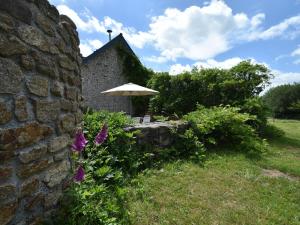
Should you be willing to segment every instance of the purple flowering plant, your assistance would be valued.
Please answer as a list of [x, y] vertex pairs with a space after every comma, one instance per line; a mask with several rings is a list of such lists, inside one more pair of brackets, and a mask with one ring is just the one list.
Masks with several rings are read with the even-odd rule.
[[[78, 153], [79, 156], [78, 161], [79, 165], [74, 176], [74, 181], [79, 183], [83, 181], [85, 177], [85, 172], [81, 162], [82, 154], [81, 154], [88, 143], [88, 142], [85, 137], [84, 134], [81, 129], [76, 132], [74, 142], [71, 146], [72, 151], [76, 153]], [[95, 145], [100, 145], [107, 139], [108, 135], [108, 126], [105, 122], [101, 129], [96, 136], [94, 142]]]

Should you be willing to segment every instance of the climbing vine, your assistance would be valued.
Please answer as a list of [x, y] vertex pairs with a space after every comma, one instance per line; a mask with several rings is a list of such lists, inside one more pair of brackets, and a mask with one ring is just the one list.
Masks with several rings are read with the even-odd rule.
[[[123, 67], [123, 71], [122, 71], [124, 75], [127, 79], [128, 81], [142, 86], [146, 86], [148, 81], [154, 73], [152, 70], [145, 67], [143, 65], [140, 61], [137, 56], [124, 47], [120, 45], [117, 46], [117, 51], [122, 61]], [[150, 96], [139, 96], [137, 97], [132, 97], [132, 102], [135, 110], [135, 114], [138, 115], [144, 115], [146, 112], [148, 108]]]

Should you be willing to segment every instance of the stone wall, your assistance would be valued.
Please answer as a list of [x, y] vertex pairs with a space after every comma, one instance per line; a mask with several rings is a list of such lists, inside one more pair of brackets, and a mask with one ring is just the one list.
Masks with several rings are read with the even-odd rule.
[[120, 96], [104, 96], [101, 92], [124, 84], [128, 82], [122, 72], [123, 65], [116, 48], [113, 46], [106, 49], [94, 58], [90, 60], [82, 66], [82, 86], [85, 105], [93, 109], [100, 110], [106, 110], [114, 112], [123, 111], [130, 113], [132, 107], [130, 97]]
[[186, 122], [178, 121], [168, 121], [164, 122], [153, 122], [149, 123], [135, 124], [132, 126], [125, 128], [126, 131], [139, 131], [137, 137], [137, 143], [141, 145], [147, 144], [148, 145], [165, 148], [163, 147], [169, 147], [173, 145], [175, 140], [175, 136], [174, 136], [173, 132], [175, 132], [179, 134], [183, 134], [190, 126], [191, 125]]
[[76, 125], [81, 122], [82, 115], [80, 107], [81, 97], [81, 87], [80, 66], [81, 58], [78, 46], [79, 40], [74, 23], [65, 16], [60, 16], [57, 10], [45, 0], [0, 0], [0, 127], [0, 224], [38, 224], [42, 218], [49, 215], [54, 208], [64, 188], [70, 180], [70, 166], [69, 147]]

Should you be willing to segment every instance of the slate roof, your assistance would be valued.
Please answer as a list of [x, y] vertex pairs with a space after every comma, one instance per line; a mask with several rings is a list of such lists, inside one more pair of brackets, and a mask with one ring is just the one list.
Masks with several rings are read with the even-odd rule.
[[102, 53], [106, 50], [110, 48], [114, 47], [118, 45], [121, 45], [131, 53], [134, 55], [136, 55], [135, 54], [123, 36], [121, 32], [120, 34], [107, 43], [97, 50], [92, 53], [92, 54], [88, 56], [83, 58], [83, 63], [86, 64], [91, 60], [92, 60]]

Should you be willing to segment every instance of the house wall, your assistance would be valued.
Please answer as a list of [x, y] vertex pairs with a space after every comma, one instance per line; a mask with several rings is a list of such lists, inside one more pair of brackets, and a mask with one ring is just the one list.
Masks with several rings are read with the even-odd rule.
[[117, 50], [113, 47], [106, 49], [94, 58], [90, 60], [82, 66], [82, 91], [84, 99], [85, 106], [98, 110], [106, 110], [115, 112], [122, 111], [130, 113], [131, 106], [131, 102], [129, 97], [121, 96], [104, 96], [101, 92], [124, 84], [128, 82], [122, 73], [122, 63], [118, 54]]
[[80, 68], [81, 58], [79, 48], [79, 40], [74, 23], [65, 16], [60, 16], [57, 10], [45, 0], [34, 1], [30, 0], [0, 0], [0, 151], [0, 225], [14, 225], [40, 224], [41, 220], [55, 210], [58, 200], [64, 189], [71, 179], [70, 143], [77, 124], [81, 123], [82, 115], [80, 107], [81, 97], [81, 85]]

